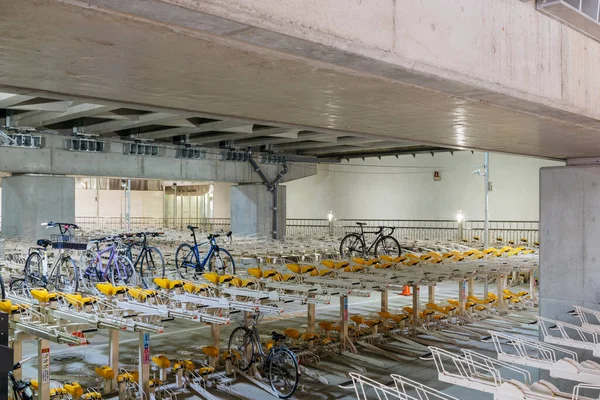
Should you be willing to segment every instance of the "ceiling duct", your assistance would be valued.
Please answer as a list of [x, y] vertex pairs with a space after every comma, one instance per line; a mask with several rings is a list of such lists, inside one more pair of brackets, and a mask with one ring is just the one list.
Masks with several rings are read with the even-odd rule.
[[154, 145], [135, 142], [131, 143], [123, 143], [123, 154], [129, 155], [146, 156], [160, 156], [159, 146], [155, 145]]

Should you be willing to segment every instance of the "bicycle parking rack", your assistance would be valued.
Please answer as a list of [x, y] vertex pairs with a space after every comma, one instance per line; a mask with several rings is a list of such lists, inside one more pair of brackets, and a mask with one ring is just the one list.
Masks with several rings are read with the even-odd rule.
[[[587, 360], [580, 363], [576, 352], [557, 346], [531, 339], [526, 339], [518, 336], [514, 336], [492, 331], [490, 333], [497, 352], [499, 360], [521, 365], [548, 370], [552, 378], [566, 379], [582, 383], [587, 383], [591, 384], [600, 382], [600, 365], [594, 361]], [[509, 349], [513, 351], [506, 351]]]
[[600, 311], [594, 310], [575, 305], [575, 311], [570, 314], [580, 319], [580, 321], [582, 328], [600, 333]]
[[[505, 362], [494, 359], [465, 349], [462, 355], [455, 354], [435, 347], [430, 347], [438, 372], [438, 379], [441, 381], [493, 394], [496, 400], [550, 400], [560, 398], [583, 400], [593, 400], [579, 395], [581, 389], [593, 389], [600, 390], [600, 386], [595, 385], [581, 384], [576, 385], [572, 394], [562, 392], [552, 384], [543, 380], [532, 382], [528, 371]], [[522, 380], [508, 379], [502, 376], [501, 370], [508, 370], [513, 374], [519, 376]]]
[[[571, 324], [538, 316], [537, 318], [543, 339], [545, 342], [574, 348], [593, 351], [594, 357], [600, 357], [600, 333], [595, 330], [590, 330]], [[551, 332], [556, 332], [555, 336]]]
[[394, 399], [403, 400], [458, 400], [457, 398], [443, 393], [439, 391], [417, 382], [396, 374], [391, 375], [395, 386], [388, 386], [354, 372], [348, 374], [352, 380], [352, 385], [340, 385], [343, 389], [354, 389], [357, 400], [369, 400], [372, 392], [378, 397], [376, 398], [390, 400]]

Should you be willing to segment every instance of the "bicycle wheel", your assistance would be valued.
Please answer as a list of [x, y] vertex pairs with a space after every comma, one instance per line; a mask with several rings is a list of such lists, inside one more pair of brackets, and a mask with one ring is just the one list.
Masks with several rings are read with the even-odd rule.
[[77, 292], [79, 284], [79, 277], [78, 268], [74, 260], [69, 257], [64, 257], [57, 261], [57, 264], [48, 278], [48, 284], [47, 286], [48, 290], [57, 290], [70, 293], [73, 292]]
[[220, 250], [215, 251], [211, 257], [209, 264], [209, 270], [214, 271], [222, 275], [226, 274], [235, 275], [235, 264], [232, 256], [228, 251], [223, 249], [218, 249]]
[[387, 255], [393, 257], [397, 257], [401, 255], [402, 251], [399, 243], [394, 237], [390, 236], [383, 236], [376, 244], [374, 250], [374, 256], [383, 255]]
[[117, 257], [116, 261], [110, 266], [109, 278], [111, 282], [115, 286], [122, 285], [137, 286], [139, 282], [138, 275], [135, 270], [130, 260], [126, 257], [122, 255]]
[[176, 266], [177, 271], [183, 279], [193, 279], [196, 274], [196, 266], [199, 265], [199, 261], [197, 253], [194, 250], [189, 244], [181, 244], [178, 248], [176, 252], [175, 258]]
[[250, 368], [254, 360], [254, 355], [255, 351], [254, 347], [255, 345], [252, 331], [245, 327], [240, 326], [234, 329], [229, 338], [228, 345], [228, 352], [231, 358], [233, 365], [244, 372]]
[[103, 272], [104, 270], [103, 265], [102, 258], [93, 252], [88, 250], [85, 255], [85, 269], [80, 271], [79, 276], [82, 286], [87, 286], [90, 284], [95, 285], [93, 284], [97, 283], [108, 280], [109, 279], [103, 279]]
[[16, 279], [11, 279], [10, 283], [9, 284], [9, 289], [10, 291], [14, 291], [20, 293], [20, 294], [29, 288], [26, 283], [25, 279], [23, 278], [18, 278]]
[[141, 276], [145, 281], [152, 282], [154, 278], [159, 277], [165, 277], [165, 268], [164, 259], [162, 254], [158, 248], [154, 247], [148, 247], [144, 252], [139, 262], [139, 272]]
[[267, 368], [269, 381], [272, 389], [276, 392], [281, 399], [286, 399], [292, 396], [296, 390], [298, 385], [300, 376], [297, 358], [295, 354], [289, 349], [285, 347], [281, 347], [273, 350], [270, 356]]
[[363, 257], [365, 252], [365, 245], [360, 235], [354, 233], [350, 233], [343, 238], [340, 244], [340, 255], [343, 257]]
[[24, 270], [24, 276], [25, 284], [30, 288], [41, 287], [39, 286], [45, 287], [47, 282], [43, 274], [43, 264], [42, 257], [37, 251], [33, 251], [35, 252], [30, 253], [25, 263]]

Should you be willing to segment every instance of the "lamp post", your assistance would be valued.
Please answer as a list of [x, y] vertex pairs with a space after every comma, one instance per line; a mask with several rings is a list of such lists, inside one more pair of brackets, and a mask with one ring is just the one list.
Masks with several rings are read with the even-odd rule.
[[459, 211], [456, 216], [456, 217], [458, 224], [458, 228], [457, 241], [460, 242], [463, 238], [464, 220], [464, 216], [462, 212], [463, 211]]
[[332, 236], [333, 236], [334, 232], [334, 216], [332, 211], [330, 211], [328, 215], [329, 227], [329, 235]]

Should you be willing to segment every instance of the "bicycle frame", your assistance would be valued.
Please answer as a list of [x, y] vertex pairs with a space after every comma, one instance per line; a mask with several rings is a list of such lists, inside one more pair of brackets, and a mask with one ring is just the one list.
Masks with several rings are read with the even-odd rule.
[[206, 252], [206, 256], [196, 267], [197, 270], [203, 270], [215, 251], [218, 250], [218, 246], [216, 245], [216, 241], [213, 239], [211, 239], [210, 242], [204, 242], [200, 244], [195, 243], [193, 247], [192, 247], [198, 260], [200, 260], [200, 256], [199, 247], [200, 246], [207, 243], [210, 243], [210, 247], [207, 253]]
[[363, 225], [360, 225], [360, 229], [361, 231], [360, 236], [364, 244], [366, 245], [367, 243], [365, 239], [365, 234], [376, 234], [376, 236], [374, 240], [371, 244], [366, 251], [367, 254], [370, 253], [373, 248], [377, 243], [379, 240], [388, 235], [385, 235], [383, 233], [385, 229], [389, 229], [392, 231], [388, 234], [392, 235], [395, 229], [396, 228], [390, 227], [381, 227], [376, 231], [364, 231], [364, 229]]
[[[102, 272], [101, 276], [98, 276], [98, 270], [94, 267], [96, 276], [102, 281], [106, 280], [109, 272], [110, 272], [110, 267], [114, 264], [119, 279], [122, 279], [121, 272], [117, 262], [118, 253], [117, 244], [113, 242], [111, 245], [104, 249], [99, 250], [99, 242], [97, 245], [98, 251], [94, 257], [93, 261], [87, 267], [83, 275], [87, 275], [91, 274], [89, 270], [92, 264], [98, 263], [104, 268]], [[105, 267], [102, 259], [102, 255], [108, 252], [110, 252], [109, 258]]]

